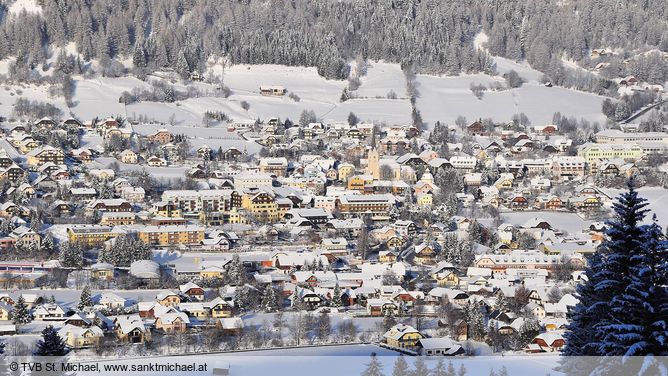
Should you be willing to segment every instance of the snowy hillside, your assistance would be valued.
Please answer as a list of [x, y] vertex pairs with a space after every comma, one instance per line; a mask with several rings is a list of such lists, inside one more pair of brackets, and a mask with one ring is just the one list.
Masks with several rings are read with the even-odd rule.
[[418, 75], [418, 88], [420, 95], [417, 100], [417, 106], [421, 110], [424, 121], [432, 123], [438, 120], [452, 124], [459, 114], [470, 119], [489, 117], [496, 121], [503, 121], [508, 122], [514, 114], [524, 112], [533, 124], [546, 124], [551, 122], [553, 113], [560, 112], [564, 115], [584, 118], [590, 121], [597, 121], [602, 122], [606, 119], [600, 110], [604, 97], [557, 87], [546, 87], [536, 82], [528, 82], [520, 88], [500, 91], [486, 90], [481, 100], [477, 99], [469, 88], [471, 84], [481, 84], [485, 86], [495, 82], [504, 83], [501, 78], [479, 75], [464, 75], [456, 77], [441, 77]]

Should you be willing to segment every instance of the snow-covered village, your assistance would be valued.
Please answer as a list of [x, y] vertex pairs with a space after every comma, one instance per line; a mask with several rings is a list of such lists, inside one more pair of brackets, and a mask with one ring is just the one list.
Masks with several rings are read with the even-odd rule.
[[78, 1], [4, 0], [0, 5], [0, 371], [12, 375], [164, 374], [185, 375], [361, 375], [365, 376], [654, 375], [668, 374], [668, 93], [668, 8], [665, 3], [601, 0], [602, 8], [590, 0], [517, 2], [380, 0], [356, 2], [258, 0]]

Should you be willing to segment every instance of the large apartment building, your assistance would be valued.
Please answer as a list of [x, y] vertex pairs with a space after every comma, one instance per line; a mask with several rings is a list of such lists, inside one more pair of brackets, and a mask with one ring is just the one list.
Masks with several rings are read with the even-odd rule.
[[138, 231], [138, 235], [140, 240], [149, 245], [158, 245], [162, 246], [177, 245], [186, 245], [199, 244], [204, 238], [204, 227], [200, 226], [190, 225], [179, 226], [175, 224], [170, 226], [147, 226]]
[[237, 207], [241, 205], [241, 198], [236, 191], [228, 189], [220, 190], [203, 190], [199, 191], [193, 190], [169, 190], [164, 192], [162, 196], [162, 201], [175, 204], [182, 212], [184, 216], [191, 215], [199, 216], [200, 212], [207, 211], [211, 212], [228, 211], [233, 207]]
[[98, 247], [108, 240], [119, 236], [122, 232], [121, 230], [114, 227], [101, 225], [75, 225], [68, 228], [67, 229], [68, 238], [71, 243], [75, 243], [84, 248]]
[[395, 200], [393, 196], [389, 194], [369, 194], [367, 195], [344, 195], [338, 198], [336, 202], [336, 206], [340, 213], [345, 215], [356, 214], [387, 215], [394, 204]]
[[603, 144], [586, 144], [581, 146], [578, 150], [578, 156], [584, 158], [587, 163], [596, 163], [602, 160], [616, 159], [618, 158], [629, 161], [635, 161], [643, 157], [645, 154], [642, 147], [634, 143], [605, 143]]

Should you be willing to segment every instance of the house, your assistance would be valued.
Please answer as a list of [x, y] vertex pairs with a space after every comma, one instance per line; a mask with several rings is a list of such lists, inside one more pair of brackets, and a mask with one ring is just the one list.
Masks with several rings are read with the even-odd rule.
[[260, 94], [264, 96], [281, 96], [285, 95], [287, 91], [284, 87], [280, 86], [260, 86], [259, 91], [260, 89]]
[[205, 304], [205, 306], [208, 306], [210, 311], [210, 316], [215, 319], [222, 318], [227, 318], [232, 316], [232, 307], [231, 303], [223, 300], [222, 298], [218, 297], [212, 301]]
[[478, 120], [467, 126], [466, 130], [469, 135], [474, 136], [483, 136], [489, 134], [486, 130], [484, 125], [481, 120]]
[[405, 348], [412, 349], [416, 348], [418, 341], [425, 337], [417, 330], [411, 326], [403, 324], [397, 324], [388, 330], [383, 336], [386, 343], [390, 346], [398, 348]]
[[140, 187], [126, 187], [121, 190], [121, 198], [126, 200], [131, 203], [140, 203], [144, 201], [145, 196], [145, 192], [144, 188]]
[[446, 337], [441, 338], [423, 338], [418, 341], [416, 346], [420, 354], [428, 356], [449, 356], [465, 354], [465, 351], [461, 345]]
[[415, 256], [414, 261], [416, 264], [423, 265], [430, 265], [435, 263], [435, 257], [436, 253], [432, 245], [426, 243], [422, 243], [415, 246], [414, 253]]
[[155, 317], [156, 317], [154, 325], [155, 329], [163, 332], [167, 334], [180, 333], [185, 333], [190, 322], [188, 315], [184, 313], [172, 308], [164, 312], [159, 313], [155, 313]]
[[[110, 264], [106, 263], [97, 263], [90, 266], [91, 277], [100, 280], [112, 280], [114, 277], [114, 266]], [[124, 299], [123, 302], [124, 304]]]
[[553, 177], [563, 180], [573, 180], [582, 178], [584, 176], [586, 163], [585, 159], [581, 157], [569, 156], [561, 156], [554, 158], [552, 168]]
[[196, 284], [192, 282], [189, 282], [185, 284], [180, 286], [179, 285], [179, 289], [182, 294], [190, 299], [190, 301], [198, 301], [200, 302], [204, 300], [204, 291], [201, 287]]
[[180, 304], [181, 300], [180, 296], [176, 293], [171, 291], [165, 291], [157, 294], [156, 299], [157, 303], [163, 306], [170, 307], [176, 307]]
[[64, 164], [64, 154], [62, 150], [48, 145], [38, 147], [26, 154], [27, 160], [28, 165], [32, 167], [38, 167], [48, 162], [51, 162], [57, 165], [61, 165]]
[[159, 245], [163, 246], [176, 245], [193, 245], [200, 244], [204, 239], [204, 227], [193, 225], [186, 225], [182, 226], [172, 225], [167, 226], [145, 226], [138, 231], [138, 235], [140, 240], [149, 245]]
[[392, 263], [396, 262], [397, 258], [397, 252], [390, 250], [379, 251], [378, 261], [382, 263]]
[[546, 314], [545, 309], [542, 305], [540, 305], [534, 302], [530, 302], [524, 307], [525, 311], [531, 313], [534, 317], [538, 319], [542, 319], [545, 318]]
[[82, 148], [78, 149], [74, 149], [70, 151], [70, 155], [78, 160], [82, 162], [88, 162], [92, 161], [93, 157], [92, 153], [89, 149], [85, 148]]
[[118, 158], [122, 163], [129, 164], [137, 164], [138, 162], [138, 157], [137, 153], [136, 153], [131, 150], [128, 149], [118, 154]]
[[238, 336], [242, 333], [244, 326], [242, 319], [238, 317], [230, 317], [228, 318], [221, 318], [216, 321], [216, 328], [218, 328], [223, 336]]
[[73, 349], [89, 348], [98, 346], [104, 335], [102, 329], [96, 326], [82, 327], [67, 324], [58, 331], [59, 335], [64, 341], [67, 346]]
[[307, 288], [296, 287], [293, 293], [290, 297], [292, 301], [293, 306], [299, 304], [297, 301], [298, 299], [304, 307], [309, 310], [313, 310], [319, 306], [323, 301], [322, 297], [314, 291]]
[[66, 311], [63, 308], [56, 304], [43, 304], [34, 308], [32, 313], [35, 321], [59, 321], [64, 319]]
[[6, 321], [10, 320], [10, 316], [13, 309], [12, 305], [8, 304], [4, 302], [0, 302], [0, 321]]
[[143, 343], [147, 341], [150, 341], [151, 337], [150, 331], [144, 325], [143, 321], [139, 315], [126, 315], [124, 316], [119, 316], [114, 320], [115, 329], [115, 333], [119, 341], [133, 343]]
[[366, 306], [368, 314], [372, 316], [378, 316], [397, 315], [399, 312], [399, 306], [394, 302], [390, 300], [378, 298], [371, 299], [367, 299]]
[[149, 136], [148, 138], [149, 140], [157, 143], [163, 145], [170, 143], [171, 143], [174, 137], [173, 136], [168, 130], [164, 129], [160, 129], [155, 133], [154, 134]]
[[148, 158], [147, 163], [149, 166], [154, 167], [166, 167], [168, 163], [165, 159], [157, 157], [158, 156], [152, 156]]
[[119, 296], [111, 292], [103, 292], [98, 296], [97, 300], [97, 304], [103, 305], [109, 310], [114, 310], [124, 308], [126, 303], [126, 299]]

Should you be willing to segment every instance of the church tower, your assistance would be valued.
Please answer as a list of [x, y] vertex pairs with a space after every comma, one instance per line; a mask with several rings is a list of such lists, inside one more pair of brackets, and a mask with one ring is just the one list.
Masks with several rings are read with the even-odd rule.
[[379, 152], [373, 147], [367, 154], [367, 173], [373, 176], [373, 180], [380, 180]]

